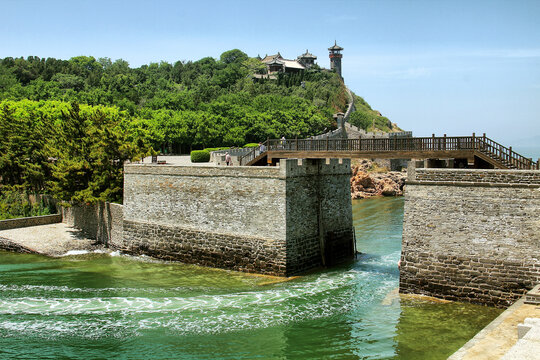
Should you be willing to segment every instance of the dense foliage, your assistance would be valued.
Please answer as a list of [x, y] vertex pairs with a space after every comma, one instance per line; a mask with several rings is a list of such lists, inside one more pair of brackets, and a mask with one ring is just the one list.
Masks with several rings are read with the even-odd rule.
[[397, 131], [401, 130], [386, 117], [382, 116], [378, 111], [372, 109], [370, 105], [361, 97], [353, 94], [356, 111], [352, 113], [349, 118], [349, 122], [354, 125], [365, 130], [372, 131], [382, 131], [384, 132]]
[[50, 192], [58, 199], [66, 201], [94, 202], [99, 201], [122, 201], [123, 165], [125, 161], [136, 160], [141, 156], [153, 153], [144, 133], [139, 133], [132, 128], [131, 117], [114, 107], [78, 105], [55, 101], [43, 101], [39, 102], [27, 100], [11, 101], [0, 101], [0, 171], [2, 182], [0, 193], [11, 187], [34, 192]]
[[344, 85], [336, 74], [316, 69], [292, 75], [280, 75], [277, 80], [256, 80], [251, 75], [264, 71], [264, 66], [256, 58], [250, 58], [238, 49], [224, 52], [218, 60], [208, 57], [194, 62], [154, 63], [131, 69], [126, 61], [80, 56], [68, 60], [46, 59], [34, 57], [0, 60], [0, 99], [19, 100], [54, 100], [92, 105], [115, 106], [131, 115], [133, 126], [146, 132], [154, 149], [164, 152], [187, 153], [193, 148], [201, 148], [209, 146], [240, 146], [248, 142], [257, 142], [267, 138], [286, 137], [305, 137], [317, 134], [331, 126], [332, 113], [344, 109], [346, 102]]
[[[267, 138], [306, 137], [319, 134], [333, 127], [332, 113], [345, 110], [347, 100], [345, 86], [337, 74], [317, 68], [295, 74], [281, 74], [275, 79], [258, 79], [252, 75], [264, 73], [265, 67], [258, 59], [250, 58], [239, 49], [224, 52], [218, 60], [208, 57], [193, 62], [155, 63], [131, 69], [126, 61], [80, 56], [65, 60], [37, 57], [0, 59], [0, 186], [19, 186], [29, 191], [49, 192], [62, 201], [122, 201], [122, 163], [156, 152], [188, 153], [192, 150], [220, 146], [236, 146], [263, 141]], [[365, 103], [370, 116], [376, 113]]]
[[56, 212], [54, 206], [47, 204], [43, 201], [32, 201], [26, 192], [15, 189], [4, 189], [0, 194], [0, 220], [34, 216], [48, 215]]

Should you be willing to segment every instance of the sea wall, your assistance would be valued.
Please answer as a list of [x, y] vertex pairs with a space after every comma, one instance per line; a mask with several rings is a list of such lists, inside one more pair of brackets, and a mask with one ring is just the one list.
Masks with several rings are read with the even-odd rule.
[[405, 188], [405, 206], [400, 281], [400, 293], [418, 293], [453, 300], [466, 301], [503, 307], [511, 304], [540, 281], [540, 171], [518, 170], [422, 169], [411, 169]]
[[86, 237], [97, 240], [97, 242], [111, 247], [115, 247], [122, 244], [123, 232], [123, 207], [121, 204], [109, 203], [100, 203], [96, 204], [73, 204], [69, 207], [61, 207], [62, 222], [81, 230]]
[[327, 259], [329, 263], [352, 256], [352, 251], [344, 255], [336, 251], [328, 253], [336, 244], [346, 242], [352, 247], [352, 210], [349, 191], [350, 161], [301, 160], [289, 159], [280, 161], [280, 167], [195, 167], [139, 165], [126, 165], [124, 180], [124, 237], [119, 249], [132, 253], [142, 253], [161, 258], [242, 271], [286, 276], [298, 273], [325, 263]]
[[287, 268], [289, 274], [294, 274], [323, 265], [330, 266], [352, 256], [354, 252], [352, 220], [352, 203], [350, 195], [350, 178], [351, 174], [350, 159], [334, 159], [302, 160], [292, 159], [288, 161], [281, 160], [281, 171], [284, 176], [286, 191], [284, 200], [286, 205]]

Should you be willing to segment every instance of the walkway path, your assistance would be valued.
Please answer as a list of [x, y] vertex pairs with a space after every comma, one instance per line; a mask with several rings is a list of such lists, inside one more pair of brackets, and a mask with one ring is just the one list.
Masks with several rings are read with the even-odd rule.
[[473, 136], [447, 137], [421, 137], [354, 139], [269, 139], [264, 142], [267, 151], [261, 154], [255, 149], [240, 158], [240, 165], [263, 165], [273, 163], [282, 158], [379, 158], [402, 159], [466, 159], [470, 162], [478, 163], [485, 162], [495, 168], [504, 169], [540, 169], [540, 162], [535, 162], [496, 142], [484, 136], [477, 137], [473, 132]]
[[91, 240], [84, 237], [80, 230], [69, 226], [63, 223], [53, 224], [29, 227], [0, 231], [0, 249], [15, 251], [19, 252], [36, 253], [52, 256], [60, 256], [71, 250], [93, 250], [101, 247], [95, 243], [95, 240]]
[[[526, 348], [521, 345], [516, 346], [518, 339], [517, 325], [523, 323], [526, 318], [540, 318], [540, 305], [525, 304], [522, 298], [505, 311], [491, 323], [449, 358], [447, 360], [493, 360], [500, 359], [509, 360], [514, 359], [518, 360], [539, 359], [538, 353]], [[538, 344], [535, 350], [540, 352], [540, 338], [534, 343]], [[514, 357], [513, 354], [521, 354]]]
[[[188, 166], [215, 166], [215, 164], [211, 162], [203, 163], [192, 163], [191, 160], [190, 155], [175, 155], [171, 156], [163, 155], [159, 155], [158, 160], [160, 161], [165, 160], [167, 165]], [[144, 158], [144, 164], [151, 164], [151, 157]]]

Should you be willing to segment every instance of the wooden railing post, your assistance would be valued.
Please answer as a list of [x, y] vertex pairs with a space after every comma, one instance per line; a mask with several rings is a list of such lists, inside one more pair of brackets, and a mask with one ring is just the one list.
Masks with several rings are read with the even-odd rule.
[[435, 150], [435, 134], [432, 134], [432, 150]]
[[537, 167], [536, 165], [537, 170], [540, 170], [540, 158], [537, 159], [537, 165], [536, 163]]
[[295, 141], [296, 147], [296, 151], [298, 151], [298, 139], [296, 136]]
[[472, 138], [473, 145], [472, 147], [474, 151], [476, 148], [476, 137], [474, 132], [473, 131]]
[[326, 139], [326, 151], [330, 150], [329, 149], [329, 138], [327, 134]]
[[443, 144], [443, 150], [446, 150], [447, 146], [447, 136], [445, 133], [443, 136], [444, 139]]

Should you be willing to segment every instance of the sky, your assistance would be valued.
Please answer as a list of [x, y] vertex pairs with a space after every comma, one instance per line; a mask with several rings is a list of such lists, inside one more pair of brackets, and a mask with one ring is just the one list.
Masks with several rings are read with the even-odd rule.
[[540, 146], [540, 0], [474, 1], [417, 0], [321, 1], [317, 0], [231, 1], [150, 1], [130, 0], [54, 1], [0, 0], [0, 57], [38, 56], [65, 59], [80, 55], [126, 60], [133, 67], [160, 61], [196, 60], [208, 56], [217, 58], [225, 51], [237, 48], [252, 56], [280, 53], [286, 58], [295, 58], [307, 49], [318, 57], [317, 64], [329, 68], [328, 49], [335, 41], [344, 48], [342, 63], [344, 80], [347, 86], [393, 122], [417, 136], [443, 135], [454, 136], [486, 133], [488, 137], [507, 146]]

